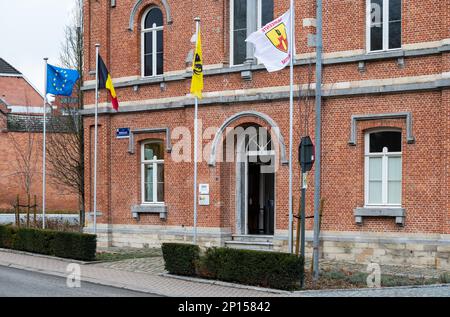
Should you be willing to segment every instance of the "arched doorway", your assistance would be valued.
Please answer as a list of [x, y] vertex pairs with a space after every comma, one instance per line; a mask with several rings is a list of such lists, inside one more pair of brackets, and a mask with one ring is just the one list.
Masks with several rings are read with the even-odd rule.
[[277, 158], [275, 148], [269, 131], [261, 126], [255, 125], [245, 126], [243, 134], [239, 135], [236, 150], [236, 182], [236, 191], [237, 233], [243, 235], [274, 235], [275, 221], [275, 189]]
[[[258, 218], [258, 225], [261, 218], [266, 219], [266, 225], [257, 228], [257, 232], [267, 232], [272, 236], [276, 225], [276, 193], [277, 171], [280, 166], [288, 164], [284, 139], [279, 127], [271, 117], [264, 113], [252, 110], [247, 110], [232, 115], [226, 119], [216, 133], [212, 144], [208, 163], [211, 168], [216, 167], [216, 163], [220, 162], [223, 174], [221, 187], [227, 189], [224, 198], [224, 213], [231, 212], [234, 216], [230, 217], [232, 230], [235, 235], [247, 235], [255, 231], [253, 226], [249, 231], [248, 220], [249, 186], [253, 186], [259, 193], [253, 193], [255, 197], [263, 196], [259, 200], [261, 213], [261, 202], [269, 201], [273, 210], [263, 215], [269, 215], [269, 220], [265, 217]], [[256, 149], [257, 153], [252, 153], [254, 142], [248, 142], [252, 137], [242, 138], [240, 142], [231, 141], [232, 146], [227, 145], [228, 140], [235, 140], [236, 134], [235, 127], [251, 127], [262, 128], [268, 136], [266, 143], [257, 141], [259, 145]], [[268, 164], [266, 155], [275, 160], [273, 166]], [[267, 172], [269, 167], [269, 176], [261, 176], [261, 171]], [[251, 157], [261, 158], [259, 163], [252, 161]], [[227, 153], [232, 153], [233, 159], [229, 161]], [[235, 125], [235, 121], [248, 122]], [[228, 206], [227, 201], [233, 202]], [[249, 218], [255, 217], [253, 213]], [[234, 164], [233, 168], [228, 164]], [[262, 208], [266, 210], [263, 203]], [[256, 236], [261, 237], [262, 233]], [[234, 195], [229, 193], [234, 191]]]

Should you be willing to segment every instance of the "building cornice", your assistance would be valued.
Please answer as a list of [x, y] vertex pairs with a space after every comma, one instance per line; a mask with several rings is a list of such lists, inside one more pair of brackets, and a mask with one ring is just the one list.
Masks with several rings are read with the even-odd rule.
[[[323, 62], [324, 65], [331, 65], [351, 63], [361, 63], [391, 59], [398, 59], [408, 57], [415, 57], [435, 55], [450, 52], [450, 39], [439, 41], [404, 45], [403, 49], [373, 53], [366, 53], [360, 50], [326, 53]], [[117, 78], [113, 81], [116, 88], [124, 88], [144, 85], [159, 84], [166, 82], [180, 81], [192, 78], [192, 73], [189, 68], [184, 70], [174, 71], [159, 76], [146, 78], [130, 77]], [[209, 76], [248, 72], [259, 71], [266, 69], [263, 64], [248, 64], [237, 66], [225, 66], [221, 64], [219, 65], [206, 65], [204, 75]], [[295, 66], [305, 66], [316, 62], [314, 54], [297, 55]], [[82, 90], [85, 91], [90, 91], [95, 89], [95, 81], [85, 81]]]
[[[444, 73], [433, 75], [421, 76], [350, 82], [345, 82], [330, 84], [323, 85], [323, 98], [359, 95], [413, 92], [439, 90], [450, 88], [450, 73]], [[200, 105], [223, 104], [253, 102], [266, 102], [284, 100], [289, 99], [289, 86], [279, 86], [277, 87], [267, 87], [256, 89], [250, 89], [223, 91], [204, 93], [204, 98], [200, 101]], [[170, 98], [145, 100], [126, 102], [122, 102], [119, 113], [126, 113], [147, 111], [168, 110], [194, 106], [194, 98], [190, 95], [186, 95]], [[305, 85], [296, 85], [294, 94], [296, 98], [303, 97], [307, 94], [314, 95], [315, 83], [309, 88]], [[111, 109], [108, 103], [99, 104], [99, 113], [104, 114], [108, 113], [112, 114], [117, 113]], [[86, 105], [81, 114], [86, 116], [94, 114], [94, 105]]]

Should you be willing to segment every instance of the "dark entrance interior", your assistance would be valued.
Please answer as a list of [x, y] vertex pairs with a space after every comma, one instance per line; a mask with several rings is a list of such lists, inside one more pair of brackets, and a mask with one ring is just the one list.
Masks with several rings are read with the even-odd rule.
[[267, 164], [256, 162], [248, 162], [248, 191], [247, 210], [248, 234], [253, 235], [274, 235], [274, 189], [275, 173], [267, 173], [267, 169], [261, 169]]

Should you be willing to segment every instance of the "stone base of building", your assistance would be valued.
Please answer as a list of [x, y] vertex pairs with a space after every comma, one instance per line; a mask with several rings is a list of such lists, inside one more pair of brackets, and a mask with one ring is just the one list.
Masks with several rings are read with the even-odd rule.
[[[388, 233], [350, 232], [323, 232], [320, 239], [319, 256], [322, 259], [341, 261], [353, 263], [367, 264], [373, 262], [383, 265], [413, 266], [422, 267], [427, 267], [446, 270], [450, 270], [450, 235], [430, 234], [392, 234]], [[283, 233], [278, 233], [274, 238], [274, 250], [281, 251], [287, 251], [287, 232]], [[307, 232], [306, 237], [307, 243], [305, 252], [307, 257], [312, 257], [312, 243], [313, 239], [312, 232]]]
[[[450, 270], [450, 235], [430, 234], [406, 234], [357, 232], [321, 232], [320, 251], [320, 259], [333, 260], [364, 264], [373, 262], [383, 265], [390, 265], [428, 267], [446, 270]], [[165, 242], [176, 242], [193, 243], [193, 229], [189, 227], [142, 226], [128, 225], [97, 225], [98, 247], [132, 247], [137, 248], [158, 247]], [[233, 240], [231, 229], [223, 228], [197, 228], [197, 243], [203, 247], [226, 246], [229, 241]], [[288, 252], [288, 244], [287, 231], [277, 230], [271, 241], [271, 250], [283, 252]], [[312, 232], [307, 232], [306, 257], [312, 257]], [[88, 226], [84, 231], [92, 234], [93, 228]], [[252, 248], [249, 243], [246, 248]]]
[[[193, 228], [177, 226], [127, 225], [105, 225], [99, 224], [97, 227], [97, 243], [98, 247], [129, 247], [138, 248], [159, 247], [163, 243], [168, 242], [193, 243]], [[197, 243], [202, 247], [224, 246], [226, 240], [230, 240], [232, 235], [231, 231], [223, 228], [197, 228]], [[93, 233], [93, 227], [90, 225], [83, 230], [87, 233]]]

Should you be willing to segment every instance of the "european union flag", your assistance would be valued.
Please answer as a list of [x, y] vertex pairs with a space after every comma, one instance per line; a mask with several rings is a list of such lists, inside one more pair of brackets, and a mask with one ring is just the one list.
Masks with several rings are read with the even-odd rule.
[[49, 94], [65, 96], [71, 96], [72, 94], [73, 88], [76, 82], [80, 78], [78, 71], [69, 69], [65, 69], [61, 68], [48, 64], [47, 67], [47, 93]]

